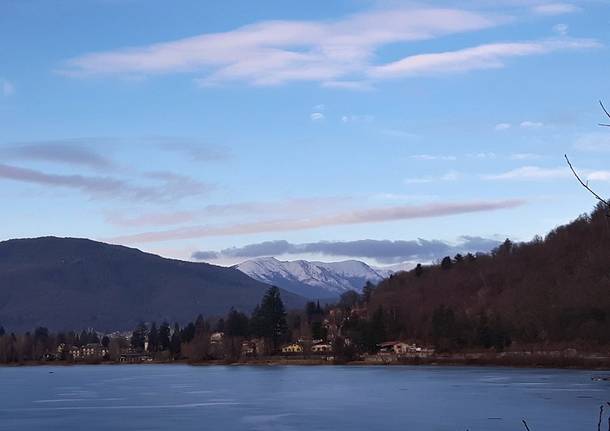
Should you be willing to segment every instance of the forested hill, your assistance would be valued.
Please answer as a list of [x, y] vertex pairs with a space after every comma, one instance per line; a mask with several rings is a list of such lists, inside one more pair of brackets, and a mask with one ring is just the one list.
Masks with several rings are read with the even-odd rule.
[[610, 342], [610, 219], [605, 208], [600, 205], [589, 215], [581, 216], [569, 224], [556, 228], [544, 238], [535, 238], [532, 242], [515, 244], [507, 241], [489, 254], [444, 259], [441, 265], [425, 267], [392, 276], [381, 283], [372, 295], [369, 307], [376, 310], [380, 305], [387, 311], [392, 311], [397, 318], [394, 334], [434, 343], [449, 350], [470, 345], [502, 345], [509, 342], [547, 344], [569, 342], [573, 345], [583, 344], [608, 346]]
[[[231, 306], [249, 313], [261, 299], [269, 286], [252, 279], [238, 270], [206, 264], [167, 259], [130, 248], [82, 239], [46, 237], [33, 239], [22, 239], [0, 242], [0, 324], [12, 331], [30, 330], [39, 325], [58, 330], [92, 328], [99, 330], [131, 329], [140, 321], [188, 321], [198, 315], [224, 315]], [[305, 301], [296, 295], [282, 290], [281, 295], [288, 307], [301, 307]]]

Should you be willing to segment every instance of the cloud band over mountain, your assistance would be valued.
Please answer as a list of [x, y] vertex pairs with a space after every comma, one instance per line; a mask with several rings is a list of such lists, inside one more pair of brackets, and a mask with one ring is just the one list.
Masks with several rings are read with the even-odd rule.
[[315, 254], [330, 256], [373, 259], [379, 262], [388, 264], [409, 261], [416, 261], [427, 262], [457, 253], [476, 252], [487, 252], [501, 243], [497, 239], [474, 236], [461, 236], [455, 244], [440, 240], [427, 240], [423, 239], [411, 240], [374, 240], [370, 239], [350, 241], [325, 241], [297, 244], [283, 240], [271, 241], [249, 244], [242, 247], [234, 247], [216, 251], [198, 251], [193, 253], [192, 258], [196, 260], [209, 261], [221, 259], [248, 259], [258, 257], [269, 256]]

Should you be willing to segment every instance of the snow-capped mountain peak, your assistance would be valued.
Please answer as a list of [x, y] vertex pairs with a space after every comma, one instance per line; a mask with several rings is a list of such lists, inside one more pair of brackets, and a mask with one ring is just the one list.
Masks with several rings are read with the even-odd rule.
[[281, 261], [273, 257], [263, 257], [242, 262], [234, 267], [257, 280], [277, 286], [309, 298], [329, 298], [336, 297], [347, 291], [352, 290], [360, 292], [367, 281], [377, 283], [389, 275], [388, 271], [371, 267], [362, 261], [350, 260], [338, 262], [322, 262], [301, 260], [289, 261]]

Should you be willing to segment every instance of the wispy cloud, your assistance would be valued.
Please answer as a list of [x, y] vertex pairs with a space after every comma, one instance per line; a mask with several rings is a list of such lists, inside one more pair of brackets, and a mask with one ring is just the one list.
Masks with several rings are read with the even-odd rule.
[[545, 125], [541, 122], [535, 121], [531, 121], [527, 120], [520, 123], [520, 127], [522, 128], [529, 129], [535, 129], [543, 127]]
[[90, 146], [100, 141], [96, 139], [86, 138], [79, 138], [77, 139], [69, 139], [31, 142], [27, 142], [10, 145], [0, 148], [0, 154], [5, 160], [10, 159], [43, 161], [83, 166], [96, 169], [109, 169], [114, 167], [114, 163], [108, 158], [102, 155]]
[[531, 153], [514, 153], [509, 156], [509, 159], [514, 160], [533, 160], [542, 158], [543, 156], [539, 154]]
[[154, 181], [149, 185], [137, 184], [123, 179], [104, 176], [88, 176], [76, 174], [71, 175], [63, 174], [49, 173], [37, 170], [4, 164], [0, 164], [0, 179], [35, 184], [47, 187], [79, 190], [93, 198], [101, 198], [112, 199], [119, 198], [140, 201], [160, 201], [165, 202], [177, 200], [189, 196], [200, 195], [210, 190], [210, 186], [187, 177], [166, 172], [158, 172], [145, 175]]
[[[572, 174], [568, 167], [546, 168], [535, 166], [525, 166], [499, 174], [482, 176], [483, 179], [490, 180], [507, 180], [524, 181], [551, 180], [571, 178]], [[579, 174], [587, 181], [610, 181], [610, 171], [603, 170], [580, 169]]]
[[474, 47], [451, 51], [413, 55], [388, 64], [373, 67], [369, 72], [372, 77], [379, 78], [394, 78], [434, 74], [445, 74], [484, 69], [501, 68], [505, 66], [505, 62], [508, 58], [545, 54], [561, 50], [578, 50], [596, 48], [601, 46], [599, 42], [591, 39], [576, 39], [563, 38], [539, 41], [485, 44]]
[[553, 26], [553, 28], [552, 28], [554, 32], [561, 36], [566, 36], [568, 33], [569, 26], [566, 24], [561, 23]]
[[217, 226], [210, 225], [186, 227], [161, 231], [148, 232], [111, 238], [110, 241], [118, 243], [140, 243], [219, 236], [241, 235], [268, 232], [284, 232], [318, 228], [327, 226], [350, 225], [414, 219], [439, 217], [462, 214], [493, 211], [518, 207], [525, 204], [525, 200], [515, 199], [496, 201], [482, 201], [402, 206], [377, 208], [352, 211], [306, 218], [267, 220], [249, 223]]
[[310, 119], [313, 121], [320, 121], [325, 119], [325, 115], [323, 113], [319, 112], [314, 112], [310, 114]]
[[316, 81], [327, 87], [358, 87], [363, 86], [361, 72], [369, 67], [379, 48], [392, 43], [426, 40], [446, 35], [483, 29], [498, 25], [507, 19], [457, 9], [445, 8], [418, 8], [413, 7], [361, 13], [331, 22], [299, 21], [265, 21], [220, 33], [212, 33], [161, 43], [112, 51], [92, 53], [68, 60], [60, 71], [63, 75], [80, 77], [94, 75], [142, 75], [176, 73], [200, 73], [205, 76], [197, 81], [202, 85], [209, 85], [229, 81], [241, 81], [256, 85], [272, 85], [296, 81]]
[[439, 240], [427, 240], [423, 239], [409, 240], [375, 240], [369, 239], [349, 241], [325, 241], [296, 244], [283, 240], [271, 241], [249, 244], [245, 246], [228, 248], [218, 251], [197, 251], [192, 254], [192, 258], [197, 260], [210, 261], [221, 259], [247, 259], [268, 256], [297, 255], [310, 254], [342, 258], [368, 258], [386, 264], [410, 261], [429, 262], [447, 255], [454, 255], [458, 253], [477, 252], [486, 252], [501, 244], [497, 239], [472, 236], [461, 236], [456, 243]]
[[125, 227], [166, 226], [197, 222], [204, 218], [215, 217], [225, 217], [248, 214], [249, 217], [256, 217], [273, 215], [292, 216], [306, 212], [310, 214], [317, 214], [334, 210], [350, 201], [350, 197], [318, 197], [314, 198], [295, 198], [278, 201], [246, 202], [223, 204], [215, 204], [192, 210], [185, 210], [154, 212], [142, 212], [137, 209], [107, 211], [105, 218], [107, 222], [113, 225]]
[[536, 166], [525, 166], [502, 173], [490, 175], [485, 175], [481, 178], [489, 180], [546, 180], [566, 178], [572, 175], [567, 167], [551, 168], [544, 168]]
[[537, 5], [532, 8], [533, 12], [542, 15], [549, 15], [551, 16], [567, 14], [577, 12], [581, 10], [578, 6], [572, 4], [566, 3], [549, 3]]
[[196, 140], [176, 137], [150, 137], [143, 140], [155, 144], [162, 150], [183, 154], [189, 159], [196, 162], [203, 162], [224, 161], [231, 158], [231, 154], [229, 150], [225, 148], [204, 143], [198, 142]]
[[420, 137], [416, 134], [405, 130], [393, 129], [384, 129], [380, 131], [380, 133], [386, 136], [403, 139], [415, 139]]
[[441, 155], [421, 154], [417, 154], [415, 155], [411, 155], [410, 158], [415, 160], [426, 161], [433, 161], [437, 160], [448, 161], [453, 161], [457, 160], [457, 157], [452, 155]]
[[438, 176], [427, 176], [408, 178], [404, 180], [405, 184], [421, 184], [434, 182], [441, 181], [446, 181], [451, 182], [459, 180], [462, 176], [461, 173], [454, 170], [451, 170], [442, 175]]
[[498, 123], [494, 127], [496, 131], [504, 131], [509, 129], [513, 126], [509, 123]]
[[344, 123], [370, 123], [374, 121], [374, 116], [369, 114], [360, 115], [354, 114], [350, 114], [348, 115], [343, 115], [341, 118], [341, 122]]

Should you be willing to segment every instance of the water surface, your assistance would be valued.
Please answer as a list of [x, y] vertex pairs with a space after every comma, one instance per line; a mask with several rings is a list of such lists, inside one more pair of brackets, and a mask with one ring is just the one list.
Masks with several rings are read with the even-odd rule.
[[439, 367], [231, 366], [142, 365], [124, 366], [72, 366], [10, 367], [0, 368], [0, 430], [263, 430], [382, 430], [387, 431], [522, 430], [521, 419], [526, 418], [532, 431], [596, 430], [599, 404], [610, 400], [610, 382], [592, 381], [591, 377], [607, 374], [593, 371], [458, 367]]

